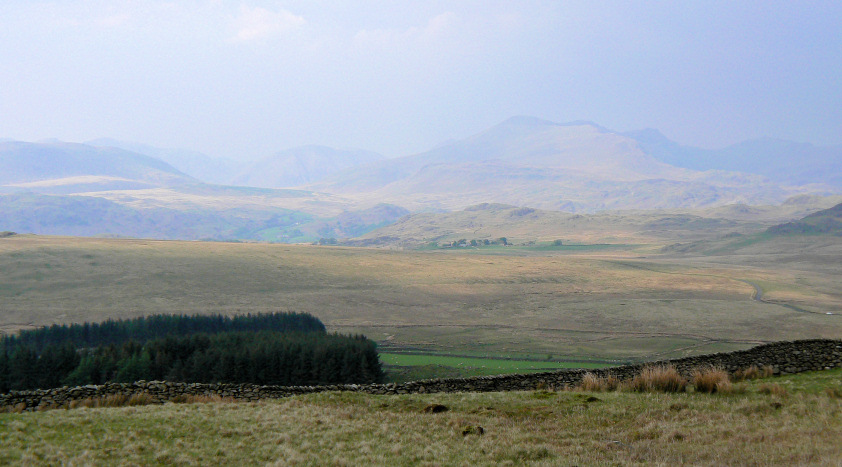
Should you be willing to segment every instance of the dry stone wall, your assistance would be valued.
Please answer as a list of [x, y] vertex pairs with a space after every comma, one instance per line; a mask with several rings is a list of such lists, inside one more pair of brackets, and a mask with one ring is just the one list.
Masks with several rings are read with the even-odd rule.
[[401, 383], [357, 385], [299, 386], [267, 386], [244, 384], [215, 384], [181, 383], [159, 381], [127, 383], [117, 383], [27, 391], [18, 391], [0, 395], [0, 407], [31, 410], [70, 406], [72, 401], [120, 396], [141, 396], [154, 403], [175, 401], [186, 396], [207, 397], [220, 397], [243, 401], [253, 401], [326, 391], [349, 391], [383, 395], [452, 392], [485, 392], [531, 390], [541, 387], [560, 388], [578, 385], [586, 373], [591, 372], [598, 376], [612, 375], [622, 380], [635, 376], [647, 365], [670, 364], [685, 376], [698, 367], [715, 366], [733, 372], [753, 366], [761, 367], [770, 366], [777, 375], [842, 367], [842, 340], [802, 340], [761, 345], [744, 351], [738, 351], [593, 370], [574, 369], [540, 373], [429, 380]]

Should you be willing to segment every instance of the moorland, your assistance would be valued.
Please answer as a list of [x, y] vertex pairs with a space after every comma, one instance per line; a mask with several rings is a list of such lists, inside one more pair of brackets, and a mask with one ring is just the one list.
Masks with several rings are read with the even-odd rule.
[[837, 288], [842, 240], [834, 235], [774, 235], [763, 233], [718, 237], [712, 241], [662, 244], [521, 241], [514, 238], [506, 245], [409, 250], [253, 243], [195, 242], [16, 235], [0, 239], [0, 268], [5, 274], [0, 289], [3, 332], [49, 324], [125, 318], [161, 313], [199, 313], [232, 314], [284, 311], [307, 312], [321, 319], [331, 332], [361, 333], [377, 341], [382, 352], [559, 362], [623, 363], [739, 349], [765, 342], [839, 336], [842, 329], [842, 296]]
[[[681, 147], [653, 131], [617, 133], [588, 122], [559, 124], [519, 116], [473, 136], [413, 156], [389, 159], [367, 152], [310, 147], [278, 153], [238, 174], [197, 154], [177, 154], [110, 141], [86, 144], [1, 142], [0, 155], [0, 333], [45, 326], [167, 314], [311, 313], [331, 332], [362, 334], [377, 343], [388, 381], [582, 367], [591, 368], [742, 349], [766, 342], [842, 336], [842, 229], [838, 147], [820, 148], [778, 141], [748, 142], [718, 151]], [[0, 415], [1, 462], [64, 463], [383, 463], [397, 459], [409, 464], [593, 464], [670, 462], [712, 464], [839, 464], [839, 370], [741, 384], [731, 392], [715, 394], [588, 393], [542, 390], [509, 393], [376, 396], [327, 392], [275, 401], [81, 409]], [[451, 408], [443, 414], [424, 413], [431, 403]]]

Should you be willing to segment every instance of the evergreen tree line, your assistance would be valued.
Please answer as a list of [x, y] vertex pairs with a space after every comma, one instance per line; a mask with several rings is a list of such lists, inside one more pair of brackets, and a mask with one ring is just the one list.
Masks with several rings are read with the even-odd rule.
[[89, 348], [112, 344], [120, 344], [129, 340], [141, 343], [171, 335], [178, 336], [186, 336], [199, 333], [212, 334], [247, 331], [306, 332], [326, 333], [325, 325], [314, 316], [302, 313], [269, 313], [233, 316], [213, 315], [155, 315], [124, 320], [109, 320], [99, 323], [91, 323], [49, 326], [32, 330], [23, 330], [17, 335], [7, 336], [0, 339], [1, 347], [9, 353], [21, 346], [29, 348], [40, 354], [47, 346], [52, 345], [60, 347], [69, 344], [77, 348]]
[[160, 380], [207, 383], [242, 383], [288, 385], [304, 385], [382, 382], [383, 373], [374, 342], [360, 335], [355, 336], [321, 333], [262, 331], [210, 334], [204, 333], [185, 336], [169, 336], [141, 343], [130, 339], [120, 344], [111, 343], [91, 348], [78, 349], [69, 341], [48, 344], [39, 353], [33, 345], [20, 345], [10, 350], [0, 348], [0, 393], [15, 390], [96, 384], [107, 382], [133, 382], [139, 380]]

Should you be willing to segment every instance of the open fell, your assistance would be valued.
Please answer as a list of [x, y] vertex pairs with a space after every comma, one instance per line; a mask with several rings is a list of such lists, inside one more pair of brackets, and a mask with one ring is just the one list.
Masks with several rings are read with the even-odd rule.
[[[812, 338], [836, 338], [842, 333], [841, 298], [833, 284], [838, 262], [824, 270], [807, 270], [770, 260], [749, 266], [736, 263], [714, 263], [710, 257], [684, 259], [675, 255], [662, 256], [622, 250], [560, 253], [550, 250], [498, 250], [493, 253], [449, 251], [417, 252], [289, 245], [183, 242], [49, 237], [19, 235], [0, 239], [0, 324], [6, 333], [25, 327], [130, 317], [160, 313], [234, 313], [285, 311], [309, 312], [322, 320], [330, 331], [362, 333], [380, 344], [381, 349], [546, 359], [638, 361], [739, 349], [763, 342]], [[754, 283], [764, 289], [764, 301], [753, 300]], [[793, 301], [808, 314], [785, 306]]]
[[409, 248], [415, 248], [435, 242], [440, 245], [462, 239], [493, 239], [505, 237], [514, 242], [548, 242], [559, 240], [565, 242], [650, 244], [699, 241], [752, 234], [785, 222], [789, 222], [831, 207], [842, 201], [842, 197], [834, 196], [821, 197], [804, 195], [794, 197], [779, 205], [753, 206], [739, 204], [703, 209], [630, 211], [605, 211], [593, 214], [578, 214], [521, 207], [504, 204], [484, 203], [457, 211], [441, 213], [415, 213], [400, 219], [395, 223], [370, 232], [350, 241], [351, 245], [396, 245]]
[[[842, 390], [840, 369], [738, 383], [740, 389], [727, 394], [596, 392], [538, 391], [378, 396], [355, 393], [329, 392], [254, 403], [205, 403], [67, 410], [0, 415], [0, 463], [58, 464], [123, 463], [129, 464], [240, 465], [246, 464], [371, 465], [618, 465], [681, 464], [710, 465], [840, 465], [842, 455], [837, 442], [842, 435]], [[424, 411], [435, 403], [449, 409], [438, 413]]]

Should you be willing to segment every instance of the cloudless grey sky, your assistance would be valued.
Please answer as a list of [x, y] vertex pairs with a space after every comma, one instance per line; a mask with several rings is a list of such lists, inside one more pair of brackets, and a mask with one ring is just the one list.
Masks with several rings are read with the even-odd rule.
[[530, 115], [554, 121], [589, 120], [619, 131], [653, 127], [681, 143], [716, 149], [745, 139], [767, 136], [827, 145], [842, 143], [842, 1], [411, 1], [135, 0], [3, 0], [0, 11], [0, 136], [28, 141], [49, 138], [78, 142], [101, 137], [198, 150], [216, 156], [253, 159], [302, 144], [356, 147], [398, 157], [426, 150], [448, 139], [466, 137], [514, 115]]

